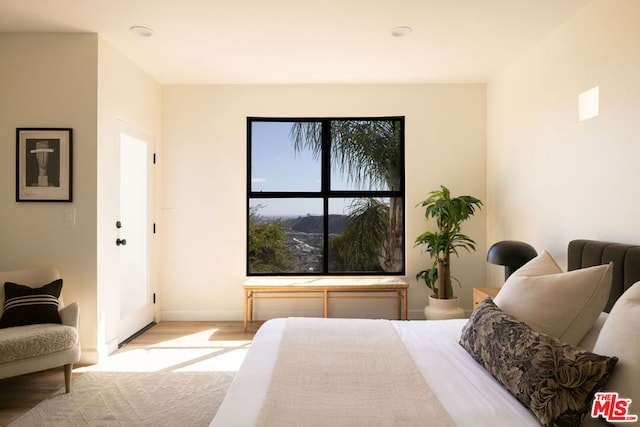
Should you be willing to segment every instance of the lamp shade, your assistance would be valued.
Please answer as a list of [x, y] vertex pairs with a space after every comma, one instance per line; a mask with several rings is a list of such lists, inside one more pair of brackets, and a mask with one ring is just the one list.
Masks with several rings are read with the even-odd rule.
[[525, 242], [510, 240], [495, 242], [489, 249], [487, 255], [487, 262], [493, 264], [505, 266], [505, 280], [516, 270], [533, 258], [537, 256], [537, 252], [532, 246]]

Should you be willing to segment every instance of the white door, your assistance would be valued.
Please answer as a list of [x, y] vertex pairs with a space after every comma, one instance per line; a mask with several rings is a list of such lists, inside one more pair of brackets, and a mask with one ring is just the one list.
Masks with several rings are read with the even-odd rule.
[[118, 237], [115, 243], [118, 247], [119, 256], [120, 319], [118, 329], [118, 342], [121, 343], [154, 321], [153, 295], [150, 285], [150, 251], [153, 228], [152, 211], [153, 177], [153, 139], [129, 130], [120, 134], [120, 216], [116, 223]]

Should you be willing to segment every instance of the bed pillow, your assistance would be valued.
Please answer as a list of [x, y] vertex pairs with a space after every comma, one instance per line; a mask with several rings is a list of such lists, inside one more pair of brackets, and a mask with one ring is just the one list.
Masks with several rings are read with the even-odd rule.
[[640, 416], [640, 298], [640, 281], [631, 287], [617, 300], [605, 322], [594, 346], [594, 352], [604, 352], [608, 354], [615, 354], [620, 359], [616, 369], [605, 389], [607, 391], [617, 392], [620, 398], [631, 399], [628, 413]]
[[609, 378], [617, 361], [617, 357], [608, 357], [585, 351], [537, 331], [510, 315], [504, 312], [489, 298], [485, 298], [472, 313], [461, 334], [460, 345], [516, 398], [532, 412], [544, 426], [578, 426], [586, 413], [590, 411], [594, 394], [602, 389]]
[[612, 264], [596, 266], [564, 273], [546, 250], [512, 274], [503, 285], [495, 300], [497, 306], [537, 330], [573, 345], [577, 345], [590, 329], [607, 303], [612, 281]]
[[62, 287], [62, 279], [58, 279], [42, 287], [34, 288], [9, 282], [4, 283], [5, 299], [2, 316], [0, 319], [0, 328], [46, 323], [62, 323], [58, 313], [59, 299]]

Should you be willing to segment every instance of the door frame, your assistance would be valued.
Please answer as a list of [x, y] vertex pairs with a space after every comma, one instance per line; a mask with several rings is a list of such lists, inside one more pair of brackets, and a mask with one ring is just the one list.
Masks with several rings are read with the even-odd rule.
[[[120, 181], [121, 177], [120, 162], [120, 150], [123, 134], [147, 143], [147, 155], [147, 264], [146, 268], [147, 282], [147, 300], [145, 306], [128, 315], [123, 318], [121, 314], [121, 297], [122, 299], [120, 272], [120, 259], [118, 255], [117, 290], [116, 333], [118, 345], [122, 344], [156, 321], [155, 297], [156, 293], [155, 258], [155, 184], [155, 139], [154, 135], [126, 122], [119, 120], [117, 148], [118, 156], [118, 184], [117, 217], [121, 216], [120, 197]], [[120, 230], [116, 229], [116, 238], [125, 238], [124, 232], [120, 237]], [[120, 218], [113, 220], [114, 226]]]

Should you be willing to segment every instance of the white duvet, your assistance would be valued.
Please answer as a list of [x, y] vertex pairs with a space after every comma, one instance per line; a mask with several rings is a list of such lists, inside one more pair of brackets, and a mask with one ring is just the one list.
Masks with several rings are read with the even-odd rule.
[[[458, 343], [461, 331], [467, 319], [438, 321], [391, 321], [422, 375], [451, 417], [458, 426], [491, 426], [541, 426], [536, 418], [475, 361], [466, 352]], [[245, 359], [211, 425], [216, 427], [253, 426], [257, 421], [271, 378], [271, 373], [277, 358], [282, 334], [287, 319], [275, 319], [266, 322], [259, 330]]]

